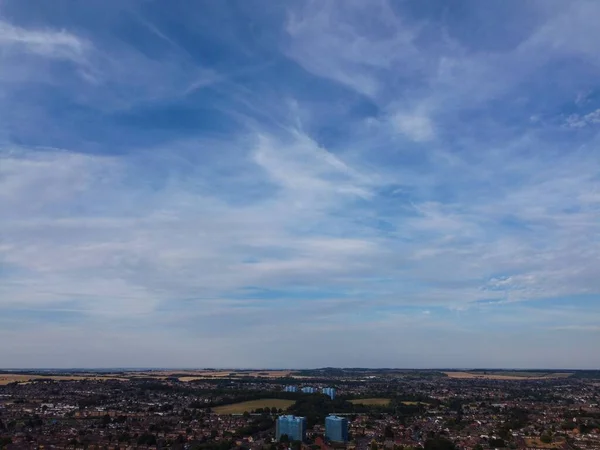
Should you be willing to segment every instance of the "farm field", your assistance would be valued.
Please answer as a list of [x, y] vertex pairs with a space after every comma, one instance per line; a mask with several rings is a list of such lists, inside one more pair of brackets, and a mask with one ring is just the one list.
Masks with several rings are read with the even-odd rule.
[[559, 373], [527, 372], [514, 372], [510, 371], [496, 372], [486, 372], [488, 373], [478, 372], [450, 371], [448, 372], [444, 372], [449, 378], [468, 379], [480, 379], [503, 380], [536, 380], [560, 378], [566, 378], [572, 375], [572, 373]]
[[[248, 377], [246, 376], [254, 377], [277, 378], [282, 378], [290, 375], [290, 371], [254, 371], [250, 372], [236, 371], [210, 371], [190, 373], [186, 373], [187, 376], [179, 377], [179, 380], [183, 382], [213, 378], [232, 377], [230, 378]], [[151, 372], [149, 375], [152, 376]]]
[[100, 380], [114, 380], [127, 381], [127, 378], [111, 376], [83, 375], [69, 375], [59, 376], [19, 374], [0, 374], [0, 385], [6, 385], [15, 382], [22, 383], [26, 383], [32, 380], [46, 379], [47, 380], [68, 381], [89, 379]]
[[539, 438], [535, 437], [528, 437], [530, 438], [525, 438], [525, 442], [527, 446], [531, 448], [544, 449], [554, 449], [563, 448], [564, 444], [564, 440], [558, 439], [551, 443], [546, 443], [542, 442]]
[[429, 406], [428, 405], [430, 404], [425, 402], [407, 401], [402, 401], [401, 403], [408, 406], [421, 405]]
[[385, 406], [389, 404], [390, 403], [390, 399], [384, 398], [367, 398], [363, 399], [358, 399], [350, 400], [350, 402], [354, 404], [358, 404], [368, 406]]
[[226, 405], [218, 406], [212, 409], [217, 414], [223, 415], [230, 414], [242, 414], [245, 412], [250, 412], [259, 408], [274, 408], [285, 410], [295, 403], [293, 400], [277, 399], [260, 399], [256, 400], [243, 402]]
[[71, 374], [67, 373], [63, 375], [48, 375], [32, 373], [0, 373], [0, 385], [5, 385], [14, 382], [28, 382], [34, 379], [73, 380], [91, 379], [106, 380], [117, 380], [126, 381], [130, 379], [151, 378], [158, 380], [162, 380], [173, 377], [178, 377], [180, 381], [187, 382], [195, 380], [230, 377], [235, 378], [248, 377], [281, 378], [290, 376], [291, 371], [283, 370], [244, 371], [228, 370], [181, 370], [177, 371], [173, 370], [151, 370], [147, 371], [131, 371], [115, 373], [83, 373], [79, 372]]
[[291, 371], [285, 370], [256, 370], [248, 371], [223, 369], [225, 370], [179, 370], [165, 371], [167, 370], [157, 371], [129, 372], [125, 376], [136, 377], [150, 377], [157, 378], [178, 377], [181, 381], [186, 382], [196, 380], [215, 378], [229, 378], [252, 377], [281, 378], [290, 376]]

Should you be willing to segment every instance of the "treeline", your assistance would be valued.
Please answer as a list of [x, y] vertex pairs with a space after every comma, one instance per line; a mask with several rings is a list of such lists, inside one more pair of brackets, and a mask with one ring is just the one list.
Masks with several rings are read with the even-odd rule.
[[586, 379], [600, 379], [600, 370], [581, 370], [579, 371], [574, 371], [572, 376], [569, 378]]
[[351, 400], [358, 400], [362, 398], [389, 398], [391, 407], [396, 407], [394, 406], [403, 402], [410, 402], [425, 403], [437, 407], [442, 403], [439, 399], [433, 398], [427, 395], [404, 391], [398, 391], [398, 389], [391, 389], [389, 390], [383, 390], [375, 392], [371, 392], [365, 395], [351, 395], [345, 396], [346, 399]]
[[388, 414], [393, 414], [400, 418], [405, 417], [405, 418], [423, 413], [425, 408], [423, 405], [406, 405], [398, 398], [393, 398], [388, 405], [375, 406], [354, 404], [343, 398], [330, 399], [328, 396], [313, 394], [314, 395], [305, 395], [298, 399], [295, 404], [288, 408], [288, 412], [298, 416], [303, 416], [307, 418], [309, 428], [318, 423], [323, 423], [327, 415], [334, 414], [362, 414], [369, 413], [375, 420], [379, 415]]
[[361, 377], [370, 376], [383, 376], [388, 377], [392, 375], [407, 377], [429, 378], [436, 377], [444, 377], [448, 376], [441, 371], [435, 370], [409, 369], [397, 369], [385, 368], [379, 369], [357, 368], [321, 368], [319, 369], [307, 369], [294, 372], [294, 375], [306, 377], [325, 378]]
[[[267, 398], [282, 399], [291, 400], [295, 401], [308, 394], [279, 391], [231, 391], [233, 390], [221, 391], [218, 390], [214, 391], [207, 391], [206, 395], [211, 400], [208, 402], [196, 400], [189, 403], [189, 408], [196, 409], [210, 408], [225, 405]], [[319, 394], [321, 396], [326, 397], [326, 396]]]

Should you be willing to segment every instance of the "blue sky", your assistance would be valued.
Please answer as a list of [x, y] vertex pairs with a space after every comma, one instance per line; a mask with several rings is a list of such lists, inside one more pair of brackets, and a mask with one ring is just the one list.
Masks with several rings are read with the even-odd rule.
[[55, 1], [1, 0], [0, 13], [0, 329], [0, 367], [316, 367], [321, 366], [598, 368], [600, 364], [600, 57], [598, 50], [600, 3], [593, 1], [293, 1]]

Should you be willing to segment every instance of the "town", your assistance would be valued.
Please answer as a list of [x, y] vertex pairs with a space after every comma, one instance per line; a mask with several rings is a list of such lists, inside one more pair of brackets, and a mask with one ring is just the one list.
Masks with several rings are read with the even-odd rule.
[[9, 450], [24, 449], [157, 449], [164, 448], [200, 450], [261, 449], [327, 450], [332, 449], [366, 450], [455, 449], [600, 449], [600, 372], [578, 371], [558, 373], [482, 371], [460, 372], [350, 369], [322, 369], [307, 371], [130, 372], [105, 374], [79, 373], [0, 373], [0, 448]]

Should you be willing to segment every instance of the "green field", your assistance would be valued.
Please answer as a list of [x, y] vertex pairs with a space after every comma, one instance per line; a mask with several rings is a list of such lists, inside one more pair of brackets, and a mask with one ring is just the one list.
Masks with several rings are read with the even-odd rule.
[[452, 371], [444, 372], [449, 378], [470, 379], [477, 379], [510, 380], [537, 380], [561, 378], [568, 378], [574, 374], [571, 372], [554, 372], [532, 371], [494, 371], [474, 370], [472, 371]]
[[[504, 371], [490, 371], [484, 372], [490, 375], [503, 376], [503, 375], [508, 376], [528, 378], [568, 378], [573, 374], [569, 372], [558, 372], [530, 371], [512, 371], [506, 370]], [[473, 371], [473, 373], [482, 373], [479, 371]]]
[[249, 401], [214, 407], [213, 410], [216, 414], [224, 415], [231, 414], [242, 414], [245, 412], [250, 412], [259, 408], [274, 408], [285, 410], [295, 403], [293, 400], [277, 399], [261, 399], [257, 400]]
[[390, 403], [390, 399], [384, 398], [366, 398], [364, 399], [358, 399], [350, 400], [350, 402], [354, 404], [358, 404], [366, 406], [386, 406]]

